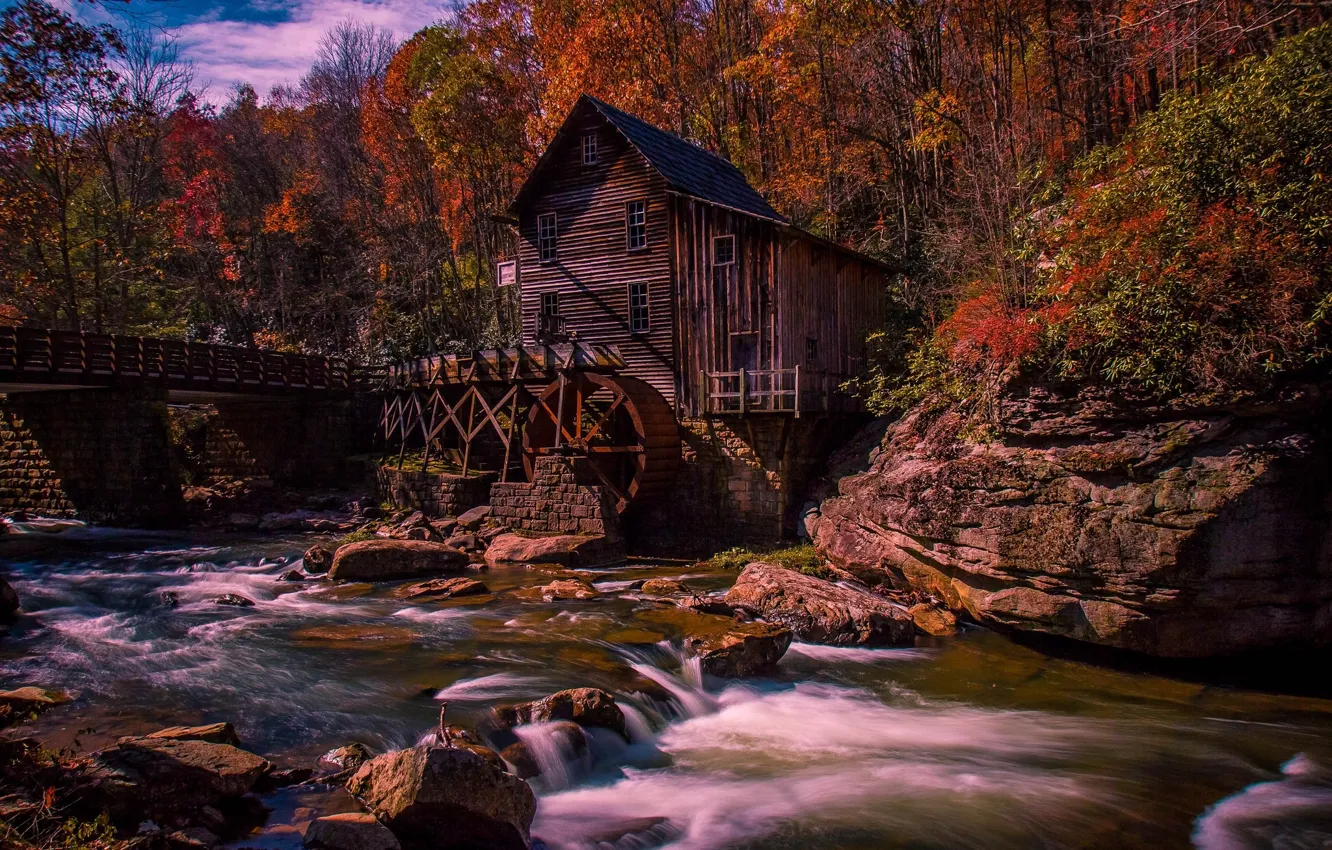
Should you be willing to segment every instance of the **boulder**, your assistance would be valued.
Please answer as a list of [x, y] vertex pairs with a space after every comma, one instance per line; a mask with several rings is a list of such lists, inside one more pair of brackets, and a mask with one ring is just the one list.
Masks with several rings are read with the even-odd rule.
[[316, 576], [326, 573], [331, 569], [334, 558], [333, 552], [321, 545], [313, 545], [306, 550], [303, 557], [303, 565], [306, 572]]
[[278, 579], [279, 582], [288, 583], [299, 583], [305, 581], [305, 575], [298, 570], [286, 570]]
[[254, 607], [256, 603], [252, 600], [246, 597], [228, 593], [214, 599], [214, 603], [219, 606], [240, 607]]
[[435, 579], [411, 585], [399, 593], [404, 599], [431, 599], [442, 600], [452, 598], [487, 594], [491, 591], [481, 582], [465, 577], [455, 577], [451, 578]]
[[735, 609], [722, 598], [694, 594], [687, 597], [676, 600], [676, 604], [681, 608], [695, 613], [717, 615], [732, 617], [735, 613]]
[[491, 507], [487, 504], [470, 509], [457, 517], [457, 527], [474, 532], [479, 530], [485, 521], [491, 515]]
[[464, 553], [440, 543], [412, 540], [377, 539], [344, 545], [337, 550], [329, 576], [331, 580], [352, 581], [379, 581], [423, 577], [464, 570], [469, 562]]
[[559, 579], [547, 585], [535, 589], [545, 601], [593, 599], [599, 596], [599, 592], [588, 583], [580, 579]]
[[1162, 657], [1196, 658], [1332, 644], [1332, 447], [1326, 426], [1332, 409], [1332, 384], [1289, 381], [1260, 396], [1231, 401], [1180, 399], [1156, 406], [1083, 387], [1066, 391], [1016, 384], [997, 397], [985, 438], [973, 438], [959, 413], [916, 411], [877, 429], [878, 446], [837, 480], [836, 493], [822, 502], [814, 534], [816, 546], [837, 565], [870, 580], [943, 601], [952, 611], [994, 628], [1042, 633]]
[[343, 771], [355, 771], [372, 758], [370, 751], [362, 744], [358, 742], [352, 742], [346, 745], [328, 752], [321, 756], [320, 761], [330, 764]]
[[644, 593], [652, 595], [667, 595], [677, 593], [690, 593], [689, 588], [680, 581], [666, 578], [653, 578], [643, 582], [639, 589]]
[[22, 713], [32, 711], [42, 711], [71, 701], [71, 697], [64, 692], [44, 689], [32, 686], [26, 686], [11, 690], [0, 691], [0, 705], [12, 711]]
[[915, 630], [911, 615], [905, 608], [863, 590], [838, 585], [771, 564], [757, 562], [747, 565], [725, 597], [726, 604], [769, 621], [788, 626], [800, 640], [814, 643], [849, 646], [909, 645], [913, 641]]
[[446, 543], [451, 546], [460, 550], [470, 552], [478, 552], [482, 547], [477, 534], [470, 532], [459, 532], [450, 536]]
[[947, 636], [955, 634], [957, 630], [957, 620], [955, 615], [946, 608], [926, 603], [919, 603], [912, 606], [908, 610], [917, 628], [926, 634], [933, 636]]
[[493, 567], [520, 565], [535, 563], [549, 563], [569, 567], [587, 567], [622, 561], [624, 557], [622, 545], [601, 536], [589, 535], [560, 535], [532, 537], [506, 532], [492, 540], [485, 553], [486, 563]]
[[330, 815], [318, 818], [309, 824], [304, 836], [304, 845], [315, 850], [401, 850], [401, 846], [394, 834], [371, 814], [357, 812]]
[[198, 740], [218, 744], [224, 744], [240, 748], [241, 742], [233, 726], [228, 721], [198, 726], [176, 726], [163, 729], [146, 736], [153, 739], [188, 740]]
[[20, 607], [20, 602], [17, 592], [6, 580], [0, 578], [0, 624], [12, 624], [17, 618]]
[[114, 746], [93, 754], [83, 772], [92, 791], [118, 819], [156, 819], [205, 806], [249, 792], [272, 767], [266, 760], [233, 746], [200, 740], [144, 737], [123, 739]]
[[583, 727], [598, 727], [610, 729], [627, 738], [625, 718], [613, 695], [597, 688], [578, 688], [561, 691], [536, 701], [498, 708], [494, 712], [493, 720], [499, 728], [507, 729], [523, 724], [569, 721]]
[[720, 627], [705, 628], [686, 637], [684, 643], [686, 654], [700, 658], [703, 671], [714, 676], [731, 678], [762, 675], [774, 672], [779, 661], [791, 643], [793, 635], [790, 629], [780, 625], [760, 622], [748, 623], [729, 622]]
[[167, 836], [166, 842], [169, 850], [212, 850], [222, 843], [220, 838], [213, 832], [203, 827], [194, 827], [173, 832]]
[[492, 847], [496, 850], [528, 850], [530, 826], [535, 813], [535, 797], [526, 783], [468, 749], [420, 746], [384, 754], [364, 764], [347, 783], [348, 790], [365, 804], [394, 834], [407, 850]]
[[439, 542], [444, 542], [444, 539], [430, 524], [426, 523], [411, 528], [406, 532], [405, 539], [412, 540], [421, 540]]

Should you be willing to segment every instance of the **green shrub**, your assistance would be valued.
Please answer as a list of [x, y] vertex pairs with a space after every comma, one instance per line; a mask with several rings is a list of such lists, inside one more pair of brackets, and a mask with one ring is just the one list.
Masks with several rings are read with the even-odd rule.
[[734, 547], [718, 553], [702, 563], [702, 566], [717, 569], [740, 570], [750, 563], [757, 561], [774, 564], [809, 575], [821, 578], [828, 578], [832, 574], [827, 569], [825, 560], [811, 544], [800, 545], [763, 552], [756, 552], [738, 547]]

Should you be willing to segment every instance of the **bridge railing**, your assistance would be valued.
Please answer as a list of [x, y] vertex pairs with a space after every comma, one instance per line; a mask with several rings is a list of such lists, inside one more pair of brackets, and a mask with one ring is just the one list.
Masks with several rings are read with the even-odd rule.
[[345, 359], [251, 349], [233, 346], [111, 334], [0, 326], [0, 373], [8, 381], [23, 383], [79, 384], [105, 384], [124, 379], [164, 384], [172, 388], [238, 392], [297, 390], [350, 391], [359, 387]]

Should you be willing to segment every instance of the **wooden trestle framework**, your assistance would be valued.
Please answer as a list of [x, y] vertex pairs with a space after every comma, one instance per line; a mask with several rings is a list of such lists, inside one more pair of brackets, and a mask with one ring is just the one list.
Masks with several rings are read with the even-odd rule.
[[423, 447], [422, 468], [426, 469], [432, 456], [449, 458], [465, 474], [489, 466], [504, 482], [519, 471], [530, 478], [537, 458], [550, 453], [587, 458], [583, 467], [616, 496], [619, 511], [670, 486], [680, 459], [680, 440], [674, 412], [658, 391], [639, 379], [617, 374], [625, 365], [615, 347], [575, 342], [480, 351], [470, 355], [438, 355], [389, 368], [382, 388], [383, 402], [379, 426], [386, 461], [396, 446], [400, 468], [410, 444]]

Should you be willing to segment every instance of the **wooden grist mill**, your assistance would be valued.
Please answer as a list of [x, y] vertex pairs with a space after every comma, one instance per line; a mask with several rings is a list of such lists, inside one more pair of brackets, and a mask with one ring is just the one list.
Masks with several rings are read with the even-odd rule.
[[553, 454], [586, 458], [583, 467], [613, 494], [621, 514], [635, 501], [667, 490], [680, 462], [680, 439], [674, 412], [660, 393], [644, 381], [617, 372], [626, 366], [614, 346], [572, 342], [479, 351], [469, 355], [433, 356], [390, 367], [382, 390], [383, 402], [379, 426], [387, 455], [396, 444], [400, 468], [410, 445], [422, 449], [421, 469], [428, 469], [432, 457], [446, 461], [464, 476], [479, 470], [495, 471], [502, 482], [517, 476], [531, 478], [538, 457]]

